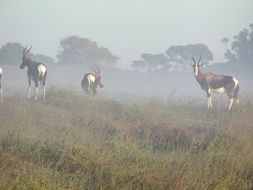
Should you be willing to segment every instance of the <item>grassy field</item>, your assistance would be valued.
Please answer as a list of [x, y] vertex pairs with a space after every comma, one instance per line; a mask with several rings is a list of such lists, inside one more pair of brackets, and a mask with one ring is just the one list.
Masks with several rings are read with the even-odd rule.
[[231, 190], [246, 189], [253, 189], [253, 99], [249, 97], [242, 97], [240, 106], [229, 112], [222, 106], [218, 106], [213, 110], [207, 110], [206, 104], [196, 103], [195, 99], [187, 100], [183, 98], [170, 98], [166, 99], [150, 98], [135, 100], [122, 100], [114, 101], [108, 98], [88, 98], [64, 89], [56, 89], [50, 88], [46, 102], [40, 101], [36, 102], [17, 95], [6, 97], [4, 102], [0, 106], [0, 189], [78, 189], [174, 189], [227, 189]]

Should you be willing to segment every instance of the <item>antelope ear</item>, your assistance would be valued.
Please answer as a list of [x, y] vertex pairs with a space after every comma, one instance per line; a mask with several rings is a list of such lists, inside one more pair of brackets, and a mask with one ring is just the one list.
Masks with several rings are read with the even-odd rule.
[[187, 61], [186, 65], [187, 64], [191, 64], [189, 65], [193, 66], [195, 65], [190, 62], [192, 61]]

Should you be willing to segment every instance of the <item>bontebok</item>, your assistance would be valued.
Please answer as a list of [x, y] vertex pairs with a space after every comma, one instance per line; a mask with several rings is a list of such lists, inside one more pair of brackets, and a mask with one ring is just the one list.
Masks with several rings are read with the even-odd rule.
[[43, 97], [45, 101], [45, 97], [46, 91], [45, 86], [47, 74], [47, 70], [46, 66], [42, 63], [36, 62], [37, 61], [32, 61], [31, 56], [32, 58], [32, 54], [30, 53], [31, 47], [28, 50], [26, 46], [23, 50], [22, 65], [21, 63], [20, 68], [23, 69], [26, 65], [28, 68], [27, 72], [29, 88], [28, 91], [28, 98], [32, 97], [31, 96], [31, 80], [33, 80], [35, 84], [35, 100], [39, 99], [38, 98], [39, 91], [38, 86], [39, 88], [39, 82], [43, 87]]
[[3, 70], [0, 66], [0, 102], [3, 102], [3, 95], [2, 82], [1, 77], [2, 79]]
[[208, 108], [213, 108], [212, 103], [211, 94], [212, 90], [213, 92], [222, 94], [223, 93], [227, 93], [228, 96], [230, 100], [230, 105], [229, 103], [228, 109], [230, 110], [235, 100], [239, 105], [239, 100], [238, 96], [239, 90], [239, 82], [235, 77], [231, 76], [219, 75], [211, 73], [201, 73], [200, 68], [203, 64], [200, 65], [199, 63], [201, 59], [201, 55], [199, 59], [196, 63], [194, 57], [192, 57], [194, 64], [190, 64], [193, 66], [194, 70], [194, 74], [196, 79], [200, 85], [203, 90], [206, 91], [207, 96], [208, 100]]
[[89, 73], [85, 74], [82, 80], [81, 85], [82, 88], [86, 94], [87, 95], [92, 95], [94, 96], [97, 92], [96, 90], [98, 85], [101, 89], [103, 86], [103, 84], [101, 82], [101, 77], [100, 70], [96, 64], [96, 69], [92, 68], [92, 69], [94, 73]]

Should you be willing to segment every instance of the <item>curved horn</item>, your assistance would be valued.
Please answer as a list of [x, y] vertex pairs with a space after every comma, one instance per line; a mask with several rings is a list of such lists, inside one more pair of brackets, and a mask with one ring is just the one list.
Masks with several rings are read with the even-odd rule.
[[32, 44], [28, 50], [26, 50], [26, 52], [30, 52], [31, 48], [32, 50]]
[[26, 53], [27, 45], [23, 50], [23, 54], [25, 54]]
[[97, 73], [100, 73], [100, 70], [98, 66], [96, 65], [98, 64], [95, 64], [96, 70], [97, 68]]
[[193, 55], [192, 57], [192, 61], [193, 59], [194, 65], [196, 63]]
[[200, 57], [197, 63], [198, 65], [201, 59], [201, 54]]
[[97, 71], [92, 67], [91, 68], [91, 69], [96, 75]]

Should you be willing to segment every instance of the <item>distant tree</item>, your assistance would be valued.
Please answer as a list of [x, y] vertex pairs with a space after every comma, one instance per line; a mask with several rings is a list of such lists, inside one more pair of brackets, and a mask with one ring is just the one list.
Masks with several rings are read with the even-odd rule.
[[103, 47], [99, 47], [97, 43], [96, 42], [86, 38], [82, 38], [77, 36], [70, 36], [60, 41], [60, 52], [57, 56], [59, 60], [59, 63], [67, 64], [80, 65], [85, 65], [96, 64], [105, 66], [112, 67], [117, 63], [118, 57], [114, 56], [108, 48]]
[[134, 70], [136, 71], [143, 72], [141, 71], [146, 71], [147, 67], [147, 65], [145, 61], [143, 60], [134, 60], [131, 65]]
[[33, 55], [33, 60], [43, 63], [50, 65], [55, 64], [55, 60], [51, 57], [41, 54], [35, 54], [37, 55]]
[[142, 55], [141, 53], [141, 58], [147, 63], [147, 67], [148, 71], [155, 71], [160, 70], [166, 67], [168, 63], [169, 60], [168, 59], [164, 54], [157, 54], [143, 53]]
[[192, 61], [192, 56], [193, 56], [197, 57], [201, 55], [202, 59], [202, 63], [209, 64], [209, 61], [213, 60], [213, 56], [211, 51], [210, 51], [206, 45], [202, 44], [193, 44], [195, 45], [176, 46], [172, 46], [165, 51], [165, 54], [161, 53], [159, 54], [155, 54], [145, 53], [141, 54], [141, 60], [133, 61], [132, 65], [131, 65], [135, 70], [139, 70], [150, 72], [159, 71], [163, 72], [178, 71], [183, 71], [189, 62]]
[[220, 40], [225, 46], [227, 50], [228, 48], [228, 46], [227, 45], [229, 41], [229, 38], [225, 37]]
[[0, 64], [13, 65], [17, 65], [21, 63], [22, 57], [23, 46], [19, 43], [11, 43], [9, 42], [1, 47], [0, 52]]
[[225, 58], [229, 60], [230, 63], [235, 63], [236, 61], [236, 56], [235, 55], [231, 50], [227, 49], [224, 55]]
[[233, 41], [231, 43], [231, 49], [227, 49], [224, 55], [224, 56], [227, 60], [228, 63], [231, 63], [245, 69], [246, 70], [253, 69], [253, 23], [252, 25], [251, 23], [249, 31], [248, 29], [244, 29], [238, 33], [238, 34], [233, 37]]
[[169, 60], [168, 57], [163, 54], [156, 54], [145, 53], [141, 54], [141, 60], [137, 60], [133, 61], [132, 65], [131, 65], [135, 70], [139, 71], [143, 71], [152, 72], [162, 70], [166, 70], [168, 67]]
[[191, 45], [186, 45], [184, 46], [180, 45], [176, 46], [172, 46], [165, 51], [167, 52], [165, 52], [168, 57], [179, 63], [187, 63], [192, 60], [192, 56], [199, 57], [201, 54], [202, 59], [202, 63], [206, 64], [210, 64], [208, 63], [213, 60], [213, 55], [211, 51], [209, 49], [207, 45], [203, 44], [189, 44]]

